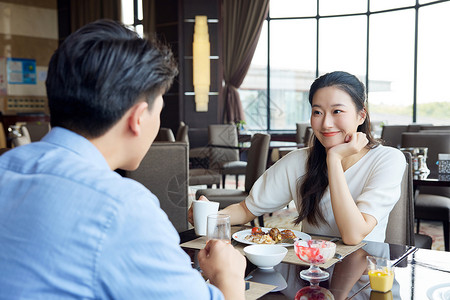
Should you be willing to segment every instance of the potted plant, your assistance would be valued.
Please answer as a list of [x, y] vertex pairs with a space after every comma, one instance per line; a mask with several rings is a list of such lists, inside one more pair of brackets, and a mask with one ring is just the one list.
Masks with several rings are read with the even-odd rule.
[[246, 126], [246, 122], [243, 120], [241, 120], [237, 122], [236, 125], [238, 132], [238, 133], [242, 133], [241, 134], [245, 132], [246, 131], [245, 124]]

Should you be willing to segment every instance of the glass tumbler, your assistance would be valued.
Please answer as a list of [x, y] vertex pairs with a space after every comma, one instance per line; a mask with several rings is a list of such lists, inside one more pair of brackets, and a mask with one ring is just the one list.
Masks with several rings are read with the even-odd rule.
[[212, 214], [207, 216], [207, 231], [206, 235], [207, 237], [207, 241], [214, 239], [222, 240], [227, 243], [231, 243], [231, 235], [230, 216], [225, 214]]

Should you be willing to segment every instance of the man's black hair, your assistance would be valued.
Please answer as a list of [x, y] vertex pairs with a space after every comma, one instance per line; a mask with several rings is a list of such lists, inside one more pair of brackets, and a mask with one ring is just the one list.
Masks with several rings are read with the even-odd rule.
[[52, 126], [59, 126], [71, 130], [89, 138], [99, 137], [112, 127], [136, 102], [142, 99], [148, 102], [151, 109], [156, 96], [160, 93], [165, 93], [169, 88], [178, 72], [172, 53], [168, 47], [156, 42], [140, 38], [137, 34], [118, 22], [107, 20], [99, 20], [83, 27], [68, 37], [55, 52], [50, 61], [46, 83]]

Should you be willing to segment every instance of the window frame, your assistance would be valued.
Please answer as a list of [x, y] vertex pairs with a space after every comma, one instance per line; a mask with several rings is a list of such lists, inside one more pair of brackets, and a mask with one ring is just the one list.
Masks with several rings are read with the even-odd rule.
[[[359, 16], [366, 16], [366, 53], [366, 60], [365, 75], [365, 81], [366, 91], [370, 90], [369, 72], [370, 26], [370, 17], [373, 15], [386, 13], [410, 9], [414, 9], [415, 18], [414, 25], [414, 44], [413, 91], [412, 114], [411, 122], [415, 123], [417, 120], [417, 85], [418, 43], [419, 21], [419, 12], [422, 7], [433, 5], [450, 1], [450, 0], [439, 0], [421, 4], [420, 0], [416, 0], [414, 5], [405, 6], [394, 8], [375, 11], [370, 11], [370, 0], [367, 0], [367, 8], [365, 12], [329, 15], [319, 15], [320, 1], [322, 0], [317, 0], [316, 5], [316, 16], [286, 17], [270, 17], [270, 7], [269, 12], [265, 21], [267, 25], [267, 75], [265, 101], [267, 111], [266, 122], [266, 130], [270, 132], [290, 132], [290, 129], [275, 129], [271, 128], [271, 105], [270, 101], [271, 95], [271, 72], [270, 43], [271, 35], [270, 30], [271, 22], [277, 22], [285, 20], [315, 19], [316, 25], [316, 46], [315, 78], [319, 76], [319, 55], [320, 47], [319, 40], [320, 29], [319, 31], [320, 20], [328, 18], [333, 18]], [[257, 131], [261, 131], [261, 129], [253, 129]], [[252, 132], [252, 127], [248, 129]]]

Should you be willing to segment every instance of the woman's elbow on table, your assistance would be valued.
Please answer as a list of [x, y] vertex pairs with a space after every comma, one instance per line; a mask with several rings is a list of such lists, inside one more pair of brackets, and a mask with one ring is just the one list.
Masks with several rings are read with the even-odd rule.
[[363, 214], [364, 222], [358, 226], [353, 226], [351, 230], [347, 230], [347, 232], [341, 232], [342, 239], [343, 243], [347, 244], [348, 245], [356, 245], [363, 241], [370, 232], [374, 229], [378, 222], [377, 221], [373, 216], [367, 214]]
[[355, 235], [348, 234], [346, 235], [342, 235], [342, 242], [347, 245], [356, 245], [360, 243], [364, 239], [366, 235], [359, 235], [353, 234]]

